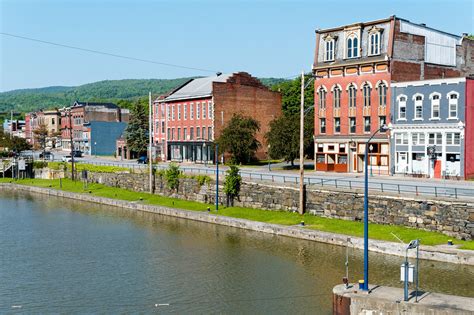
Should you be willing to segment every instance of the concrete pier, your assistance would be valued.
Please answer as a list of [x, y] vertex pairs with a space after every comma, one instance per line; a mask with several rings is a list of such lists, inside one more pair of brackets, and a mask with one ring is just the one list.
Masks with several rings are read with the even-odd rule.
[[402, 288], [397, 288], [381, 286], [369, 286], [370, 290], [367, 292], [360, 290], [356, 284], [350, 284], [348, 289], [344, 284], [333, 287], [333, 314], [341, 315], [352, 314], [424, 314], [437, 315], [460, 314], [474, 314], [474, 298], [463, 297], [429, 292], [424, 292], [420, 291], [418, 295], [418, 302], [415, 302], [415, 291], [411, 292], [410, 297], [408, 301], [403, 301], [404, 294]]

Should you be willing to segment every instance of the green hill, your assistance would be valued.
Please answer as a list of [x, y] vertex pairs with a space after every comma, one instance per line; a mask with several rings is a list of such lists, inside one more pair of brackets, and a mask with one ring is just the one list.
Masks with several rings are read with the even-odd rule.
[[[141, 98], [146, 97], [150, 90], [155, 95], [161, 94], [171, 91], [191, 78], [179, 78], [177, 79], [139, 79], [109, 80], [101, 81], [82, 85], [74, 87], [60, 86], [55, 86], [32, 89], [24, 89], [16, 90], [0, 93], [0, 112], [8, 112], [12, 110], [19, 112], [26, 112], [50, 108], [67, 106], [76, 100], [87, 101], [106, 102], [117, 102], [120, 100], [132, 101]], [[261, 78], [262, 83], [269, 86], [282, 82], [285, 79], [271, 78]]]

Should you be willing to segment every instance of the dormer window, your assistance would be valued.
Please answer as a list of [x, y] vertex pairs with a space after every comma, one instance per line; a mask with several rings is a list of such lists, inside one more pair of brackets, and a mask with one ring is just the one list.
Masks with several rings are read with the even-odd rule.
[[328, 36], [325, 40], [325, 44], [324, 61], [333, 61], [335, 57], [335, 41], [333, 38]]
[[347, 54], [347, 58], [354, 58], [359, 57], [358, 50], [359, 52], [359, 44], [358, 37], [356, 34], [352, 33], [347, 37], [346, 44]]
[[377, 28], [373, 27], [369, 32], [369, 55], [378, 55], [380, 54], [381, 36], [381, 30]]

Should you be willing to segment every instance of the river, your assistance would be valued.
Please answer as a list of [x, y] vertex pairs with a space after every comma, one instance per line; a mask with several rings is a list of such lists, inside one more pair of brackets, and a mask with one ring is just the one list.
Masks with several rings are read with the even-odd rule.
[[[332, 287], [340, 282], [345, 273], [346, 248], [330, 245], [174, 218], [35, 194], [0, 191], [0, 313], [173, 313], [186, 314], [190, 313], [331, 314]], [[474, 267], [426, 261], [420, 263], [420, 289], [473, 297]], [[400, 287], [399, 268], [403, 258], [370, 253], [370, 281], [374, 283]], [[349, 254], [349, 268], [350, 278], [353, 282], [362, 277], [362, 251], [350, 249]]]

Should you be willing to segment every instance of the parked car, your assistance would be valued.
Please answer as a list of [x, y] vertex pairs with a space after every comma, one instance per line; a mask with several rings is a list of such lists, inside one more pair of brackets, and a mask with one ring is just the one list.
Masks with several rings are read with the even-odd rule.
[[145, 156], [141, 156], [137, 161], [138, 164], [147, 164], [148, 162], [148, 158]]
[[39, 157], [40, 159], [51, 160], [51, 161], [54, 160], [54, 154], [51, 152], [47, 151], [45, 152], [41, 152], [39, 155]]
[[78, 150], [74, 150], [73, 152], [73, 156], [76, 157], [82, 157], [83, 155], [82, 151]]
[[72, 160], [72, 159], [71, 155], [65, 155], [67, 156], [63, 156], [62, 159], [63, 162], [71, 162]]

